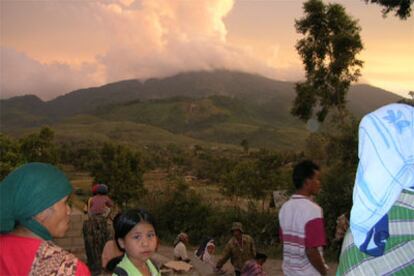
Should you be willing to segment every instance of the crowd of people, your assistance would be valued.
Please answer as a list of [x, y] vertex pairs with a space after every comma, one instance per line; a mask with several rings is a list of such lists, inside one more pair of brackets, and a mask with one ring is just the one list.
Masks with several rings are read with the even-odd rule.
[[[151, 258], [157, 250], [159, 242], [155, 220], [150, 213], [142, 209], [123, 210], [112, 219], [112, 230], [108, 223], [109, 211], [114, 205], [108, 194], [108, 187], [102, 183], [92, 187], [93, 196], [88, 200], [85, 210], [88, 216], [83, 228], [88, 267], [72, 254], [55, 245], [51, 239], [63, 237], [68, 229], [71, 210], [67, 202], [73, 187], [63, 172], [54, 166], [42, 163], [28, 163], [11, 172], [0, 184], [0, 275], [92, 275], [106, 271], [118, 276], [131, 275], [161, 275], [159, 268]], [[337, 240], [343, 241], [338, 267], [336, 275], [414, 275], [414, 108], [405, 104], [392, 104], [383, 107], [365, 116], [360, 123], [359, 134], [359, 163], [354, 187], [353, 204], [350, 214], [346, 214], [338, 220]], [[324, 258], [323, 249], [327, 242], [322, 208], [313, 200], [321, 190], [320, 167], [312, 161], [304, 160], [294, 166], [292, 176], [295, 192], [282, 206], [279, 211], [280, 239], [283, 245], [283, 259], [282, 270], [285, 275], [326, 275], [329, 269]], [[223, 266], [229, 259], [237, 276], [265, 276], [263, 265], [268, 257], [264, 254], [257, 252], [253, 238], [246, 233], [241, 222], [233, 222], [230, 231], [232, 235], [222, 251], [221, 257], [215, 260], [216, 245], [213, 238], [206, 238], [195, 252], [195, 257], [208, 265], [214, 274], [224, 274]], [[174, 242], [174, 258], [178, 261], [191, 262], [187, 251], [189, 236], [182, 231]]]

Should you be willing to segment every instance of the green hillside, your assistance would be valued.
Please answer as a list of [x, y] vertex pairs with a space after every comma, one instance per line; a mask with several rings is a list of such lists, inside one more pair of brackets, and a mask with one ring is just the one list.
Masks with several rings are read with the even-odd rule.
[[[212, 144], [204, 141], [195, 139], [178, 134], [175, 134], [163, 129], [143, 124], [125, 121], [118, 122], [105, 120], [89, 115], [77, 115], [57, 123], [46, 125], [54, 129], [56, 141], [76, 142], [85, 141], [94, 141], [100, 143], [113, 141], [130, 146], [143, 146], [153, 144], [168, 144], [173, 143], [179, 145], [201, 145], [212, 146]], [[16, 130], [12, 132], [13, 136], [23, 136], [36, 131], [35, 128], [26, 128]]]
[[278, 116], [279, 110], [275, 104], [272, 109], [264, 104], [256, 103], [246, 100], [221, 96], [212, 96], [205, 98], [194, 99], [181, 97], [176, 98], [142, 101], [136, 101], [125, 104], [107, 106], [100, 109], [94, 114], [103, 119], [113, 121], [127, 121], [156, 126], [174, 133], [210, 142], [240, 145], [241, 140], [246, 139], [255, 147], [290, 148], [296, 146], [302, 146], [306, 135], [304, 124], [292, 117]]
[[[78, 90], [45, 102], [34, 96], [23, 96], [0, 101], [1, 128], [2, 132], [14, 135], [48, 124], [57, 130], [58, 139], [96, 139], [102, 141], [110, 140], [133, 145], [143, 145], [149, 143], [171, 143], [186, 144], [217, 143], [238, 146], [243, 139], [247, 139], [252, 147], [293, 148], [301, 147], [307, 135], [305, 125], [290, 114], [291, 104], [295, 96], [294, 83], [277, 81], [260, 76], [239, 72], [218, 70], [206, 72], [188, 72], [161, 79], [150, 79], [144, 82], [137, 80], [127, 80], [98, 87]], [[347, 100], [349, 109], [359, 117], [385, 104], [398, 101], [401, 97], [381, 89], [366, 85], [357, 85], [350, 88]]]

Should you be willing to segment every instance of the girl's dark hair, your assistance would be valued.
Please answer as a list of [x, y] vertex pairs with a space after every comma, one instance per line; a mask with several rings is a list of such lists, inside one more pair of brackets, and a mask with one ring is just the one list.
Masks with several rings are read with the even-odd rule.
[[109, 261], [108, 262], [105, 268], [106, 270], [107, 271], [112, 273], [118, 264], [122, 261], [123, 257], [123, 255], [113, 258]]
[[143, 209], [131, 209], [120, 213], [114, 218], [113, 225], [115, 234], [114, 238], [118, 247], [121, 251], [125, 251], [120, 246], [117, 239], [123, 239], [131, 230], [133, 228], [139, 223], [144, 222], [149, 224], [153, 226], [156, 233], [156, 224], [155, 220], [150, 213]]
[[[119, 213], [114, 217], [113, 222], [113, 226], [115, 234], [114, 239], [118, 248], [123, 252], [125, 251], [120, 245], [118, 241], [119, 238], [123, 239], [131, 230], [133, 228], [139, 223], [144, 222], [152, 225], [156, 233], [156, 223], [154, 219], [150, 213], [143, 209], [131, 209]], [[122, 259], [123, 255], [110, 259], [106, 267], [107, 271], [112, 272], [114, 269]]]

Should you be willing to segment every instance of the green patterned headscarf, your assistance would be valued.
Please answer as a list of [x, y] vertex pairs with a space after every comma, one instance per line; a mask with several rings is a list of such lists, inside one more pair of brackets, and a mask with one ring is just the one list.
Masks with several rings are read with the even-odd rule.
[[72, 192], [72, 187], [66, 176], [58, 169], [51, 165], [43, 163], [28, 163], [18, 168], [7, 176], [0, 184], [0, 232], [3, 233], [11, 232], [17, 224], [22, 225], [41, 237], [46, 240], [53, 239], [46, 228], [34, 219], [35, 215], [48, 208]]

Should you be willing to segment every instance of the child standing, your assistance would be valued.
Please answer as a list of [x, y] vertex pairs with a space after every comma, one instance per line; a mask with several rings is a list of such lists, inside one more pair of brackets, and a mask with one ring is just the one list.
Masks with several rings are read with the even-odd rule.
[[147, 211], [140, 209], [133, 209], [121, 213], [114, 226], [115, 232], [115, 240], [119, 248], [124, 252], [124, 256], [114, 270], [113, 276], [121, 276], [125, 275], [134, 276], [160, 276], [160, 273], [150, 259], [156, 250], [158, 240], [155, 228], [155, 222], [152, 216]]

